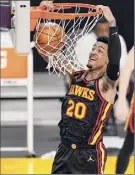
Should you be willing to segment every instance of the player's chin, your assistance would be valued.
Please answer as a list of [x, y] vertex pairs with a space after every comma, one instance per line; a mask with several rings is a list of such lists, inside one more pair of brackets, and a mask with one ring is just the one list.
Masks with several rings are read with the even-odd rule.
[[89, 64], [88, 62], [87, 67], [88, 69], [93, 70], [95, 66], [93, 65], [95, 64]]

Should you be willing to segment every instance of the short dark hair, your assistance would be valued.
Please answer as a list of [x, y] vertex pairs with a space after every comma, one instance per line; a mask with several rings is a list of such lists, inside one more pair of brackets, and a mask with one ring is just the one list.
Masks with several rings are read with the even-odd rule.
[[97, 42], [102, 42], [106, 44], [110, 43], [109, 42], [109, 38], [105, 36], [101, 36], [97, 38]]

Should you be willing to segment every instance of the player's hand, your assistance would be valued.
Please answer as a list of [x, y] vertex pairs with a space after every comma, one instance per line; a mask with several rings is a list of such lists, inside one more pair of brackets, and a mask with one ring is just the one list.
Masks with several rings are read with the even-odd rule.
[[129, 109], [129, 108], [127, 104], [126, 99], [122, 101], [118, 99], [118, 102], [115, 109], [115, 114], [116, 118], [120, 121], [126, 121], [127, 115], [128, 117]]
[[53, 5], [53, 0], [47, 0], [49, 1], [45, 0], [41, 2], [39, 7], [41, 8], [39, 9], [46, 10], [47, 9], [52, 10], [54, 6]]
[[98, 6], [99, 10], [102, 10], [104, 16], [108, 22], [110, 26], [116, 26], [116, 22], [115, 18], [112, 13], [109, 7], [108, 6], [98, 5], [97, 8]]

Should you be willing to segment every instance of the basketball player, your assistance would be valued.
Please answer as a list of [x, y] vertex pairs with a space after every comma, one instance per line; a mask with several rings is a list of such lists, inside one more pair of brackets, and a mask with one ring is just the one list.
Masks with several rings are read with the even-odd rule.
[[[88, 174], [102, 174], [104, 170], [106, 159], [106, 152], [102, 137], [103, 129], [107, 121], [112, 108], [115, 102], [117, 81], [119, 76], [119, 68], [121, 53], [121, 47], [118, 33], [118, 29], [116, 26], [116, 21], [109, 7], [103, 6], [98, 6], [98, 8], [102, 10], [104, 16], [108, 22], [109, 26], [109, 38], [105, 36], [99, 37], [93, 47], [92, 51], [89, 56], [88, 65], [87, 63], [88, 70], [84, 70], [75, 72], [71, 65], [68, 67], [67, 71], [71, 78], [71, 82], [69, 90], [64, 99], [62, 104], [61, 117], [61, 121], [59, 122], [61, 141], [60, 145], [58, 147], [54, 161], [52, 169], [52, 174]], [[44, 56], [42, 55], [45, 60], [49, 60]]]
[[[130, 157], [133, 151], [134, 147], [134, 93], [131, 101], [129, 114], [125, 128], [127, 130], [127, 134], [122, 148], [120, 151], [117, 161], [116, 168], [116, 174], [124, 174], [128, 166]], [[116, 115], [119, 120], [125, 120], [127, 112], [126, 96], [130, 77], [134, 69], [134, 46], [130, 51], [124, 67], [121, 73], [120, 80], [120, 85], [118, 102], [116, 110]]]
[[[104, 17], [102, 18], [98, 21], [96, 25], [92, 31], [86, 35], [82, 36], [77, 42], [76, 47], [76, 52], [78, 60], [82, 63], [85, 68], [86, 66], [89, 55], [89, 53], [92, 49], [93, 45], [96, 41], [96, 39], [100, 36], [107, 36], [108, 38], [109, 32], [109, 28], [107, 20]], [[121, 52], [120, 67], [121, 69], [124, 65], [126, 60], [127, 54], [127, 47], [124, 39], [120, 34], [119, 36], [121, 44]], [[91, 41], [90, 44], [89, 43], [88, 45], [89, 41]]]

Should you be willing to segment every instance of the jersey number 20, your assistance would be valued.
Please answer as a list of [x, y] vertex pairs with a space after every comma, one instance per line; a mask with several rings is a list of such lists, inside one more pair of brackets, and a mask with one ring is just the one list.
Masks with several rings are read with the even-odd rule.
[[82, 119], [85, 118], [86, 113], [87, 109], [86, 105], [84, 103], [80, 102], [75, 103], [73, 100], [69, 100], [68, 103], [69, 106], [67, 110], [66, 115], [68, 115], [70, 117], [74, 117], [78, 119]]

